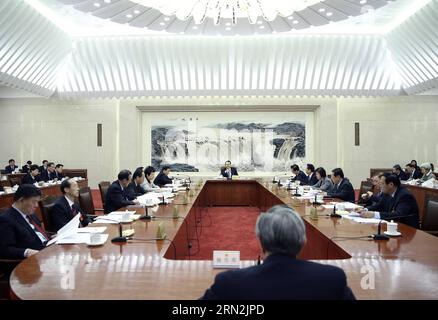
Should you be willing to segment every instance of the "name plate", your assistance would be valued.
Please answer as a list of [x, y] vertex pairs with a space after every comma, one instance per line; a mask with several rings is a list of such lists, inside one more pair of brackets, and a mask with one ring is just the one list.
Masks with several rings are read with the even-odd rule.
[[240, 251], [215, 251], [217, 250], [213, 251], [213, 268], [240, 268]]

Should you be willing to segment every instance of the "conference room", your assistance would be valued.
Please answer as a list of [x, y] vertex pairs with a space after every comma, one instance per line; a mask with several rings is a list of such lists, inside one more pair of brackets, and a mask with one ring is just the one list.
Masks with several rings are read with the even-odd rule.
[[[267, 315], [270, 301], [303, 300], [436, 300], [438, 296], [438, 110], [438, 0], [294, 0], [286, 1], [192, 0], [2, 0], [0, 6], [0, 300], [170, 300], [177, 307], [179, 299], [199, 306], [207, 300], [247, 301], [249, 317]], [[173, 314], [185, 314], [183, 308]]]

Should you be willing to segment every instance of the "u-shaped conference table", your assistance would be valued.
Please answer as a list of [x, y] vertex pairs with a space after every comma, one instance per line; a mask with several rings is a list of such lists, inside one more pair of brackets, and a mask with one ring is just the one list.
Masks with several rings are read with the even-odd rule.
[[[291, 192], [264, 178], [255, 179], [226, 181], [216, 180], [199, 180], [193, 183], [190, 191], [178, 193], [171, 204], [156, 207], [153, 215], [157, 218], [151, 221], [139, 220], [123, 227], [135, 229], [134, 239], [125, 244], [115, 244], [108, 240], [105, 245], [98, 247], [89, 247], [85, 245], [52, 245], [20, 263], [11, 274], [11, 294], [18, 299], [198, 299], [212, 283], [216, 274], [225, 270], [213, 269], [211, 261], [189, 260], [198, 242], [200, 232], [208, 232], [209, 224], [208, 207], [221, 205], [258, 207], [262, 212], [277, 204], [292, 205]], [[303, 200], [293, 207], [303, 218], [306, 224], [307, 242], [301, 253], [300, 258], [340, 267], [346, 272], [349, 285], [358, 299], [438, 299], [438, 238], [416, 229], [399, 224], [399, 230], [403, 236], [385, 241], [376, 241], [362, 237], [376, 233], [377, 225], [360, 224], [347, 219], [329, 217], [330, 210], [317, 206], [319, 220], [309, 219], [311, 204]], [[164, 224], [168, 240], [154, 240], [159, 223]], [[110, 239], [118, 235], [118, 225], [109, 224], [106, 231]], [[242, 261], [243, 267], [255, 264], [257, 257], [252, 261]], [[171, 218], [177, 211], [179, 219]], [[145, 209], [137, 209], [141, 214]], [[234, 224], [240, 221], [229, 221]]]

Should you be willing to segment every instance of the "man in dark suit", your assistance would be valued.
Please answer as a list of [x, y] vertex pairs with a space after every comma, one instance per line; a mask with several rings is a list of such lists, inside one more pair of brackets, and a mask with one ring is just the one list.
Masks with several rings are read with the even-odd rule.
[[41, 172], [40, 177], [42, 181], [46, 182], [50, 180], [54, 180], [56, 178], [55, 171], [55, 165], [53, 162], [49, 162], [47, 165], [47, 170]]
[[127, 188], [131, 181], [131, 172], [128, 170], [121, 170], [118, 175], [118, 180], [113, 182], [108, 189], [107, 192], [105, 201], [104, 212], [106, 214], [116, 211], [123, 207], [138, 204], [138, 200], [129, 200], [129, 197]]
[[300, 183], [300, 185], [307, 185], [308, 181], [308, 178], [304, 172], [300, 170], [299, 166], [295, 164], [291, 166], [291, 169], [294, 176], [295, 177], [291, 178], [291, 182], [295, 182], [299, 181]]
[[391, 174], [386, 176], [384, 174], [381, 178], [381, 184], [384, 195], [380, 201], [376, 204], [368, 207], [361, 212], [361, 216], [364, 218], [374, 218], [386, 220], [394, 219], [415, 228], [419, 228], [419, 221], [418, 206], [416, 200], [408, 189], [401, 187], [400, 179], [395, 175]]
[[342, 168], [336, 168], [332, 170], [332, 174], [331, 179], [334, 185], [332, 191], [327, 195], [330, 197], [337, 198], [345, 201], [355, 203], [355, 194], [354, 189], [348, 178], [345, 178]]
[[26, 165], [22, 166], [21, 172], [23, 173], [27, 173], [25, 174], [29, 173], [31, 165], [32, 165], [32, 161], [28, 160], [30, 161], [27, 161]]
[[63, 169], [63, 164], [58, 164], [55, 166], [55, 170], [53, 174], [54, 179], [61, 180], [64, 178]]
[[415, 179], [420, 179], [422, 176], [421, 170], [418, 167], [418, 169], [412, 164], [410, 163], [406, 165], [406, 171], [409, 175], [408, 181], [409, 180], [413, 180], [411, 179], [417, 180]]
[[17, 168], [18, 170], [18, 166], [15, 165], [15, 161], [14, 159], [10, 159], [9, 161], [9, 165], [5, 167], [5, 174], [10, 174], [14, 173]]
[[163, 166], [161, 171], [157, 176], [154, 181], [154, 184], [160, 187], [162, 187], [166, 185], [167, 184], [172, 184], [173, 182], [174, 181], [170, 178], [169, 177], [171, 170], [169, 166]]
[[306, 169], [307, 178], [306, 185], [312, 186], [316, 184], [318, 181], [318, 180], [315, 174], [315, 168], [313, 164], [307, 164]]
[[63, 227], [72, 219], [78, 214], [81, 214], [80, 221], [80, 225], [83, 227], [87, 226], [90, 221], [87, 216], [81, 210], [79, 206], [76, 201], [79, 195], [79, 187], [76, 181], [72, 179], [66, 179], [61, 183], [60, 188], [63, 196], [57, 199], [54, 205], [50, 211], [50, 220], [55, 231], [57, 231]]
[[15, 193], [12, 207], [4, 213], [0, 215], [0, 257], [8, 259], [18, 259], [28, 257], [36, 253], [40, 250], [44, 248], [46, 243], [50, 237], [43, 229], [40, 222], [34, 212], [39, 200], [41, 196], [40, 190], [36, 187], [32, 185], [25, 184], [20, 186]]
[[273, 207], [259, 216], [256, 225], [256, 234], [263, 249], [265, 258], [262, 264], [242, 269], [227, 271], [217, 275], [213, 284], [205, 293], [202, 299], [209, 300], [319, 300], [347, 299], [351, 300], [355, 299], [351, 289], [347, 285], [346, 276], [343, 270], [337, 267], [301, 260], [297, 258], [306, 241], [306, 234], [305, 225], [301, 217], [292, 209], [283, 205]]
[[129, 200], [133, 200], [142, 195], [146, 193], [146, 192], [142, 187], [143, 182], [144, 183], [145, 177], [142, 166], [141, 168], [136, 169], [132, 177], [132, 182], [127, 186], [128, 198]]
[[48, 160], [44, 160], [43, 159], [42, 164], [39, 168], [40, 173], [41, 173], [47, 170], [48, 162]]
[[221, 176], [226, 178], [228, 179], [232, 179], [232, 176], [238, 176], [238, 173], [236, 167], [233, 167], [230, 160], [227, 160], [225, 163], [224, 167], [221, 167]]
[[407, 172], [403, 171], [400, 165], [398, 164], [396, 165], [394, 165], [392, 170], [395, 175], [402, 181], [407, 181], [409, 178], [409, 174]]
[[39, 182], [39, 169], [37, 165], [31, 165], [29, 173], [25, 175], [22, 179], [22, 184], [34, 184], [35, 182]]

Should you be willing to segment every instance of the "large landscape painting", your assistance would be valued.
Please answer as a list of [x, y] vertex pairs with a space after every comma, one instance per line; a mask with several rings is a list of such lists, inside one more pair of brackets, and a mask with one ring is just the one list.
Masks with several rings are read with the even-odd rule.
[[169, 164], [174, 171], [198, 172], [208, 172], [215, 171], [229, 159], [241, 171], [288, 171], [292, 163], [302, 164], [306, 154], [305, 136], [306, 130], [304, 120], [288, 120], [286, 116], [282, 119], [270, 119], [266, 115], [262, 120], [254, 121], [241, 120], [237, 121], [231, 121], [223, 119], [211, 120], [204, 120], [197, 117], [176, 118], [172, 120], [168, 119], [159, 125], [151, 125], [151, 150], [152, 164], [156, 169]]

